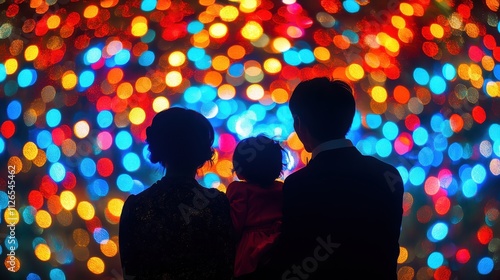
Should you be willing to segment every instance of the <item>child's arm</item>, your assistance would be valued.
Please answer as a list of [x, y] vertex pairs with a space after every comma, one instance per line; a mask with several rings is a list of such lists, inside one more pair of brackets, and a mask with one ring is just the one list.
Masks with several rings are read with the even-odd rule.
[[235, 230], [238, 236], [241, 235], [246, 220], [247, 214], [247, 203], [246, 188], [243, 183], [237, 182], [233, 182], [228, 185], [226, 193], [231, 207], [231, 211], [230, 211], [233, 224]]

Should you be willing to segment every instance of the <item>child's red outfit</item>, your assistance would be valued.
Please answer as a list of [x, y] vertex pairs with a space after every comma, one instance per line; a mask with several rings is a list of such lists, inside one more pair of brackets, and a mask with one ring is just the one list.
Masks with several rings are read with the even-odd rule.
[[272, 245], [279, 234], [279, 228], [281, 223], [283, 199], [282, 190], [283, 182], [276, 181], [271, 185], [266, 187], [262, 187], [258, 185], [240, 181], [234, 181], [228, 185], [226, 193], [230, 203], [231, 209], [231, 217], [236, 231], [240, 238], [236, 254], [234, 272], [236, 277], [254, 272], [258, 265], [261, 257]]

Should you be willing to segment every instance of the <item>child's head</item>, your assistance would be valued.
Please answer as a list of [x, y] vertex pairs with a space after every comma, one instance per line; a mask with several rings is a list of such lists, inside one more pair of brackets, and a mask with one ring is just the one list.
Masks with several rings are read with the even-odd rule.
[[233, 156], [233, 171], [235, 172], [239, 179], [245, 180], [250, 183], [254, 183], [262, 185], [270, 184], [282, 174], [283, 169], [286, 164], [284, 161], [284, 150], [277, 141], [271, 139], [263, 135], [259, 135], [255, 137], [250, 137], [239, 142], [236, 147]]

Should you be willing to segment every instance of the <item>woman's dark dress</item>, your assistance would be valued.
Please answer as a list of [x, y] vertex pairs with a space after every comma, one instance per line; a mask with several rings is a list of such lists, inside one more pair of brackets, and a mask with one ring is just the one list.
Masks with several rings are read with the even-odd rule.
[[130, 195], [125, 202], [120, 220], [119, 235], [120, 256], [123, 268], [124, 278], [137, 280], [144, 279], [192, 280], [212, 279], [217, 280], [232, 279], [235, 244], [228, 200], [223, 193], [215, 189], [207, 189], [200, 185], [194, 178], [186, 177], [176, 177], [170, 178], [166, 176], [138, 195]]

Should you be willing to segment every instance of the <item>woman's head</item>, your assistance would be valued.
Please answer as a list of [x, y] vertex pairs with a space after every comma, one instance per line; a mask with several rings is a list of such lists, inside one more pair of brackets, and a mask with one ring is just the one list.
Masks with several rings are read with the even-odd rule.
[[195, 170], [202, 166], [206, 161], [210, 161], [213, 157], [214, 151], [212, 147], [214, 140], [214, 129], [208, 120], [201, 114], [193, 110], [176, 107], [173, 107], [160, 112], [154, 117], [151, 125], [146, 129], [146, 141], [149, 145], [150, 157], [151, 162], [161, 164], [167, 168], [183, 169], [187, 171], [191, 170]]
[[281, 175], [285, 165], [284, 158], [284, 150], [277, 141], [271, 139], [263, 135], [257, 135], [259, 136], [246, 138], [238, 143], [233, 154], [233, 169], [238, 177], [239, 178], [251, 183], [263, 184], [263, 185], [271, 183]]

